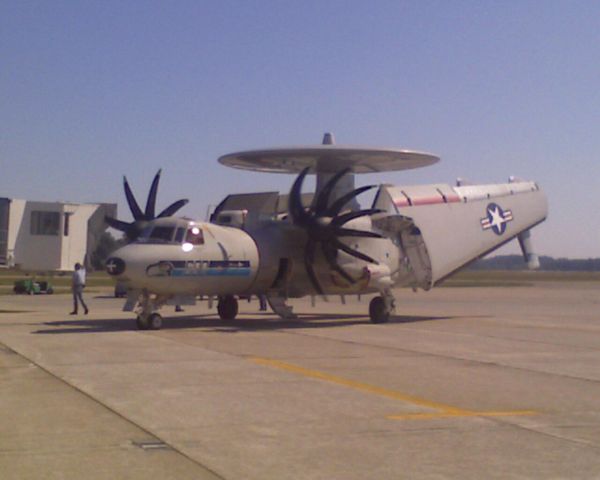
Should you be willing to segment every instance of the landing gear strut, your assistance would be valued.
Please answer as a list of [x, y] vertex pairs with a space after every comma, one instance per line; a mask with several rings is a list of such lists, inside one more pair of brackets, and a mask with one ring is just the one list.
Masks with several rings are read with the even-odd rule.
[[155, 311], [161, 307], [165, 300], [158, 297], [153, 297], [145, 291], [141, 295], [138, 306], [138, 315], [136, 319], [136, 324], [139, 330], [158, 330], [162, 327], [163, 317]]
[[219, 298], [217, 309], [219, 315], [222, 320], [234, 320], [238, 312], [238, 301], [234, 296], [228, 295]]
[[390, 314], [395, 311], [395, 301], [393, 296], [389, 290], [385, 290], [381, 296], [374, 297], [369, 304], [369, 314], [371, 322], [376, 324], [385, 323], [389, 321]]

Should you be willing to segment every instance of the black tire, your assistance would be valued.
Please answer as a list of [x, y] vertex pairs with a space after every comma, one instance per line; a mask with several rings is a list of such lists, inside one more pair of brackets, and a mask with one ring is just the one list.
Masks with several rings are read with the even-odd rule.
[[150, 326], [149, 323], [149, 318], [143, 319], [142, 315], [138, 315], [136, 319], [136, 324], [139, 330], [148, 330]]
[[372, 299], [369, 305], [369, 314], [371, 322], [375, 324], [388, 323], [390, 315], [386, 308], [384, 297], [378, 296]]
[[226, 296], [219, 299], [217, 310], [219, 315], [222, 320], [234, 320], [238, 313], [238, 302], [236, 298], [232, 296]]
[[161, 315], [157, 313], [152, 313], [154, 314], [151, 314], [148, 320], [149, 329], [153, 330], [157, 330], [161, 329], [163, 320]]
[[53, 294], [54, 292], [53, 288], [51, 287], [49, 287], [46, 291], [47, 294]]

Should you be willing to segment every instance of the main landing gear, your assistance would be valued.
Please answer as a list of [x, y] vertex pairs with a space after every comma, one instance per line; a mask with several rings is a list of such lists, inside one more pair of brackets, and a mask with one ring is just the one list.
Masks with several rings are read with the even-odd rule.
[[369, 314], [371, 322], [375, 324], [386, 323], [389, 321], [390, 314], [395, 311], [395, 299], [389, 290], [387, 290], [382, 292], [381, 296], [374, 297], [369, 304]]
[[238, 306], [238, 300], [234, 296], [228, 295], [219, 298], [217, 309], [219, 315], [222, 320], [233, 320], [237, 316], [239, 307]]

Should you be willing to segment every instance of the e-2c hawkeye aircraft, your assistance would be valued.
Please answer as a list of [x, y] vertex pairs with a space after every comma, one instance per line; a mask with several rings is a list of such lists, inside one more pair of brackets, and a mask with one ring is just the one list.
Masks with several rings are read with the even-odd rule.
[[[356, 174], [411, 169], [431, 165], [440, 159], [434, 155], [406, 150], [335, 145], [332, 134], [326, 134], [322, 145], [255, 150], [229, 154], [219, 158], [220, 163], [230, 167], [265, 172], [298, 174], [288, 196], [273, 192], [228, 195], [218, 206], [208, 222], [172, 216], [187, 200], [179, 200], [155, 217], [154, 209], [160, 171], [153, 182], [144, 212], [139, 208], [125, 179], [125, 193], [135, 219], [130, 223], [107, 219], [112, 226], [124, 231], [132, 242], [115, 252], [106, 262], [107, 272], [128, 289], [124, 311], [137, 311], [137, 324], [140, 329], [160, 329], [163, 320], [158, 311], [163, 305], [192, 305], [199, 296], [218, 299], [217, 312], [223, 320], [232, 320], [238, 313], [238, 298], [264, 294], [275, 313], [284, 318], [295, 317], [285, 299], [297, 297], [378, 293], [369, 303], [369, 315], [372, 323], [386, 323], [395, 306], [392, 288], [405, 286], [428, 290], [474, 260], [517, 238], [530, 269], [540, 265], [531, 247], [530, 229], [546, 219], [547, 199], [537, 184], [511, 177], [508, 183], [485, 185], [459, 185], [455, 187], [445, 184], [406, 186], [380, 185], [370, 208], [361, 209], [356, 197], [375, 186], [354, 187]], [[302, 194], [303, 181], [308, 174], [316, 174], [316, 193]]]

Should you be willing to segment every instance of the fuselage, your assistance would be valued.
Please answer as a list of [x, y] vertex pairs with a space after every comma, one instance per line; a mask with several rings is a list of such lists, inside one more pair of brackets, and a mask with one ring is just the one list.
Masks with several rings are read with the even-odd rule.
[[[314, 293], [305, 272], [302, 259], [306, 233], [284, 221], [268, 222], [250, 232], [237, 228], [171, 217], [153, 221], [136, 241], [116, 251], [107, 262], [107, 272], [131, 290], [144, 290], [162, 295], [197, 295], [264, 294], [275, 291], [286, 296], [297, 297]], [[358, 281], [350, 283], [328, 268], [324, 262], [317, 256], [317, 273], [328, 293], [352, 293], [378, 290], [381, 277], [390, 276], [390, 265], [398, 262], [398, 250], [389, 239], [355, 239], [351, 247], [368, 252], [379, 262], [375, 266], [340, 252], [338, 261]]]
[[130, 289], [140, 290], [144, 289], [161, 294], [210, 295], [221, 294], [224, 290], [231, 289], [241, 293], [248, 290], [254, 282], [258, 268], [258, 249], [251, 237], [241, 230], [202, 222], [196, 222], [172, 217], [153, 221], [137, 241], [118, 250], [107, 262], [107, 271]]

